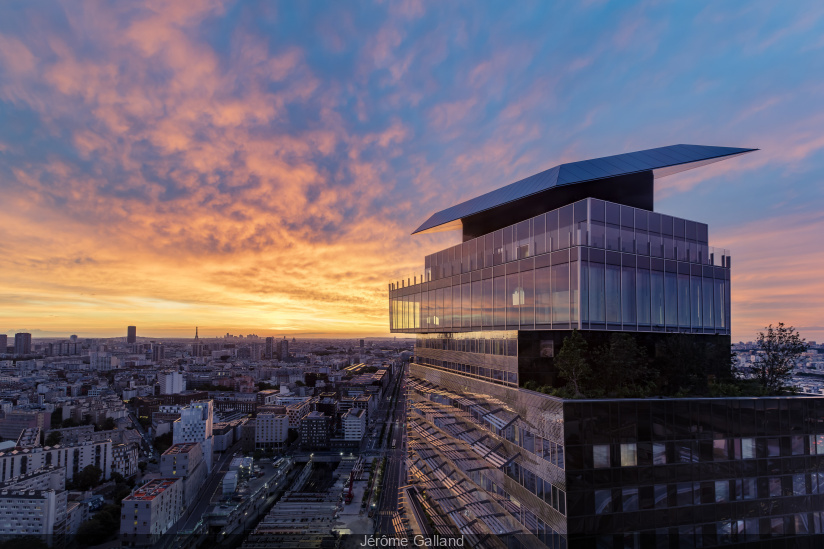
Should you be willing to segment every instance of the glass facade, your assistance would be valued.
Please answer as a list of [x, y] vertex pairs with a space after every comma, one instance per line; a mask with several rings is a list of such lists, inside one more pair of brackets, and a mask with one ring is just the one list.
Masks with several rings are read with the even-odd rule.
[[709, 247], [705, 224], [589, 198], [428, 256], [422, 283], [389, 286], [390, 331], [419, 333], [494, 330], [562, 330], [577, 329], [695, 333], [728, 335], [730, 331], [730, 253]]
[[[529, 533], [549, 547], [709, 547], [733, 543], [760, 543], [764, 546], [799, 546], [798, 535], [814, 544], [824, 532], [824, 397], [699, 398], [564, 400], [538, 393], [467, 378], [415, 363], [411, 366], [409, 447], [412, 476], [446, 505], [460, 494], [474, 494], [473, 500], [490, 503], [487, 512], [506, 525], [503, 532], [522, 536]], [[535, 546], [520, 536], [520, 546]]]
[[[562, 399], [522, 387], [559, 387], [553, 361], [570, 329], [580, 329], [592, 344], [607, 342], [611, 332], [632, 332], [636, 342], [654, 353], [662, 341], [684, 338], [667, 334], [694, 334], [688, 339], [719, 348], [730, 343], [730, 254], [709, 246], [707, 225], [670, 216], [635, 207], [576, 194], [561, 207], [474, 238], [426, 257], [423, 274], [389, 286], [390, 331], [416, 334], [415, 356], [409, 370], [408, 459], [409, 480], [425, 490], [435, 513], [449, 519], [458, 530], [478, 536], [498, 536], [508, 547], [593, 548], [648, 547], [690, 548], [746, 543], [772, 547], [813, 546], [824, 538], [824, 397]], [[500, 211], [502, 219], [515, 220], [540, 210], [517, 212], [503, 200], [496, 211], [463, 227], [469, 236], [503, 225], [489, 220]], [[624, 200], [616, 194], [595, 196]]]
[[617, 547], [631, 536], [631, 546], [701, 547], [824, 533], [824, 421], [824, 397], [762, 397], [758, 398], [578, 400], [564, 400], [564, 429], [566, 468], [567, 523], [570, 542], [581, 547]]

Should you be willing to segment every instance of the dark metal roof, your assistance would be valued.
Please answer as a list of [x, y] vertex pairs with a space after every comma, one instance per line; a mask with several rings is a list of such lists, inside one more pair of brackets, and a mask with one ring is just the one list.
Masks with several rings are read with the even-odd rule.
[[680, 144], [559, 165], [506, 186], [435, 213], [411, 234], [433, 232], [461, 228], [461, 219], [543, 191], [551, 188], [652, 170], [656, 179], [757, 150], [753, 149]]

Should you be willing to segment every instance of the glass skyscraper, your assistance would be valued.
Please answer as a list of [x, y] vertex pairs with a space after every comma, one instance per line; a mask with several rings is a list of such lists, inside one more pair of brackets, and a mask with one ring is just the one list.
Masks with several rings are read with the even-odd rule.
[[698, 547], [734, 542], [772, 543], [787, 536], [821, 532], [824, 507], [824, 469], [818, 473], [824, 450], [824, 399], [811, 397], [563, 399], [523, 388], [528, 381], [561, 386], [552, 361], [573, 328], [593, 342], [617, 332], [628, 333], [653, 354], [657, 345], [673, 337], [730, 350], [730, 253], [710, 246], [707, 224], [653, 212], [655, 179], [753, 151], [733, 148], [677, 145], [558, 166], [432, 215], [414, 233], [461, 229], [464, 242], [426, 257], [421, 274], [389, 285], [390, 331], [416, 334], [415, 358], [410, 368], [409, 474], [454, 529], [484, 544], [532, 545], [539, 542], [549, 547]]

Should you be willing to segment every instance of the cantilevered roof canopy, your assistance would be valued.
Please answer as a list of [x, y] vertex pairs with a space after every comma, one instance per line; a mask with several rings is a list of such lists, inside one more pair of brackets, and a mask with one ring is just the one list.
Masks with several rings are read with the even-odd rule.
[[[757, 150], [753, 149], [680, 144], [559, 165], [506, 186], [435, 213], [411, 234], [459, 229], [463, 227], [463, 219], [525, 198], [553, 188], [600, 180], [606, 180], [643, 172], [651, 172], [656, 179]], [[619, 185], [621, 180], [616, 180], [615, 184]]]

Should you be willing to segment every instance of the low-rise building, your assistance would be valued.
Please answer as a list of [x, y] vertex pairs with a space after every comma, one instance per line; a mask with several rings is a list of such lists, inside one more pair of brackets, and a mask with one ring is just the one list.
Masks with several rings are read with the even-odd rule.
[[345, 441], [352, 442], [361, 441], [366, 433], [367, 427], [366, 411], [363, 409], [353, 409], [347, 411], [342, 417], [342, 425]]
[[49, 541], [52, 536], [60, 536], [66, 532], [67, 506], [67, 494], [65, 490], [65, 469], [51, 467], [17, 477], [6, 482], [0, 483], [0, 536], [37, 536]]
[[23, 475], [44, 467], [54, 466], [66, 468], [67, 479], [73, 479], [76, 474], [88, 465], [94, 465], [100, 468], [103, 473], [103, 479], [109, 479], [111, 475], [113, 459], [112, 444], [110, 440], [96, 442], [87, 442], [71, 445], [62, 445], [17, 449], [0, 452], [0, 482], [6, 481], [18, 476]]
[[136, 474], [137, 470], [139, 455], [139, 449], [137, 444], [131, 443], [125, 444], [120, 443], [112, 445], [112, 472], [116, 472], [126, 478], [128, 478]]
[[289, 420], [287, 415], [267, 413], [268, 414], [258, 414], [255, 426], [255, 449], [281, 449], [285, 443], [288, 437]]
[[120, 532], [119, 536], [124, 546], [152, 545], [176, 522], [181, 515], [184, 507], [183, 479], [172, 479], [162, 478], [152, 480], [135, 490], [128, 496], [122, 500]]
[[167, 478], [183, 478], [184, 506], [191, 505], [205, 480], [207, 472], [200, 443], [180, 443], [173, 445], [161, 455], [160, 468], [161, 476]]
[[301, 447], [305, 449], [326, 449], [330, 447], [331, 423], [332, 419], [321, 412], [313, 411], [308, 414], [301, 420], [300, 427]]
[[293, 402], [286, 405], [286, 411], [289, 421], [289, 427], [297, 429], [300, 426], [302, 418], [311, 412], [311, 408], [312, 404], [310, 399], [305, 399], [298, 402]]

